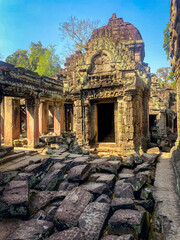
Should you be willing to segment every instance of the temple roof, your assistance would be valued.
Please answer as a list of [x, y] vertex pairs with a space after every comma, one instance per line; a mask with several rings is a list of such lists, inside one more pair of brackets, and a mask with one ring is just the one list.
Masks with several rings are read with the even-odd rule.
[[136, 27], [130, 23], [126, 22], [124, 22], [122, 18], [117, 18], [115, 12], [110, 19], [107, 25], [94, 30], [92, 34], [91, 39], [102, 37], [110, 37], [123, 42], [132, 41], [142, 40], [141, 34], [140, 33]]

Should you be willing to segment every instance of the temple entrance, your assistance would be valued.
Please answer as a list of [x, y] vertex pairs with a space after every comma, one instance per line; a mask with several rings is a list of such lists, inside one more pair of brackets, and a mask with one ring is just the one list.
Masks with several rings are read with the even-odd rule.
[[100, 104], [96, 105], [98, 106], [98, 142], [115, 142], [115, 138], [114, 121], [114, 103], [102, 103], [104, 104]]

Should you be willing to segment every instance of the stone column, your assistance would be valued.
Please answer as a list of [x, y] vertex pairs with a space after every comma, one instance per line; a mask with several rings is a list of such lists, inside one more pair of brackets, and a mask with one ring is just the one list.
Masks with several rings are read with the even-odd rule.
[[91, 125], [90, 116], [90, 104], [89, 100], [86, 100], [84, 103], [84, 135], [86, 147], [87, 145], [89, 148], [89, 141], [91, 138], [91, 134], [90, 123]]
[[43, 100], [40, 104], [39, 111], [39, 133], [42, 134], [46, 133], [48, 129], [48, 110], [49, 112], [48, 106], [49, 108], [48, 102], [44, 101]]
[[1, 107], [0, 113], [1, 115], [1, 126], [0, 124], [1, 132], [1, 139], [4, 138], [4, 100], [2, 96], [0, 100], [1, 101], [3, 102], [0, 103]]
[[27, 115], [27, 132], [28, 146], [31, 147], [35, 147], [39, 142], [39, 99], [26, 99]]
[[56, 135], [60, 135], [61, 133], [61, 110], [60, 110], [62, 106], [62, 103], [60, 102], [55, 102], [54, 105], [54, 132]]
[[13, 146], [13, 140], [15, 139], [19, 139], [20, 135], [20, 100], [18, 99], [14, 99], [11, 97], [5, 97], [4, 100], [5, 113], [4, 118], [4, 142], [6, 146]]
[[1, 105], [3, 98], [4, 97], [0, 96], [0, 148], [1, 146], [1, 136], [2, 128], [1, 119], [2, 121], [1, 112]]
[[[61, 134], [64, 130], [65, 125], [64, 121], [65, 115], [64, 107], [64, 103], [62, 103], [60, 107], [60, 132]], [[73, 130], [73, 125], [72, 128]]]
[[76, 131], [76, 135], [78, 142], [78, 144], [82, 146], [84, 143], [83, 128], [83, 120], [82, 111], [81, 100], [76, 100], [74, 103], [74, 130]]

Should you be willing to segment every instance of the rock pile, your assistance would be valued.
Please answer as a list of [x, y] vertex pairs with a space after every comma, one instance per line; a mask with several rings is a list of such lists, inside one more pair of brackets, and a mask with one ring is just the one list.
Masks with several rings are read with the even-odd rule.
[[[100, 158], [92, 154], [84, 156], [80, 154], [73, 154], [62, 149], [55, 150], [53, 155], [39, 163], [34, 163], [31, 161], [29, 166], [17, 172], [1, 172], [0, 177], [0, 230], [4, 228], [6, 232], [2, 233], [3, 239], [14, 240], [20, 239], [23, 240], [40, 240], [38, 239], [57, 240], [119, 240], [148, 239], [150, 228], [151, 217], [154, 207], [154, 200], [152, 194], [152, 187], [154, 180], [154, 175], [156, 160], [159, 154], [144, 154], [140, 156], [136, 154], [130, 156], [123, 160], [121, 157], [112, 156], [104, 158]], [[11, 219], [16, 219], [16, 221], [11, 221]]]

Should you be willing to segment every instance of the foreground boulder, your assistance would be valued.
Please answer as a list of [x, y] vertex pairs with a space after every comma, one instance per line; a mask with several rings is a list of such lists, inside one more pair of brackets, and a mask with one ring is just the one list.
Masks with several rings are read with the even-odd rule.
[[91, 200], [93, 196], [92, 194], [80, 188], [74, 188], [66, 197], [62, 202], [61, 206], [58, 209], [55, 215], [55, 222], [56, 228], [62, 230], [62, 229], [66, 229], [71, 227], [75, 227], [77, 226], [80, 215], [81, 215], [85, 208]]
[[61, 201], [67, 196], [68, 192], [66, 191], [62, 191], [56, 192], [58, 191], [41, 191], [31, 198], [30, 204], [32, 208], [36, 211], [37, 211], [43, 208], [52, 203], [57, 201]]
[[45, 238], [49, 236], [53, 229], [53, 223], [48, 221], [32, 219], [32, 220], [27, 221], [20, 225], [13, 233], [8, 236], [6, 240], [40, 240]]
[[108, 224], [110, 228], [110, 233], [119, 235], [126, 234], [132, 234], [138, 237], [138, 235], [142, 232], [142, 228], [145, 221], [145, 210], [138, 211], [138, 210], [127, 209], [125, 210], [117, 210], [110, 219], [108, 223]]
[[48, 238], [45, 239], [47, 240], [84, 240], [84, 238], [82, 234], [82, 233], [79, 228], [75, 227], [74, 228], [70, 228], [70, 229], [59, 232], [52, 235]]
[[36, 184], [36, 188], [42, 190], [51, 190], [51, 191], [55, 190], [56, 187], [58, 183], [62, 180], [66, 170], [66, 165], [59, 163], [57, 163], [53, 165], [45, 176], [37, 186]]
[[69, 182], [81, 182], [88, 178], [89, 175], [91, 170], [90, 165], [86, 164], [82, 165], [79, 165], [72, 168], [70, 170], [68, 174], [67, 178]]
[[84, 235], [85, 240], [98, 240], [103, 227], [105, 221], [109, 212], [110, 206], [110, 205], [105, 203], [93, 202], [94, 203], [90, 203], [84, 210], [79, 219], [79, 226]]
[[115, 193], [115, 197], [118, 198], [129, 198], [134, 199], [134, 196], [132, 187], [130, 183], [125, 183], [121, 184], [120, 182], [117, 182], [117, 186], [116, 184], [114, 192]]
[[0, 202], [0, 216], [1, 218], [6, 217], [28, 217], [29, 215], [29, 191], [28, 182], [26, 181], [10, 181], [12, 182], [8, 183], [3, 193], [3, 195]]

